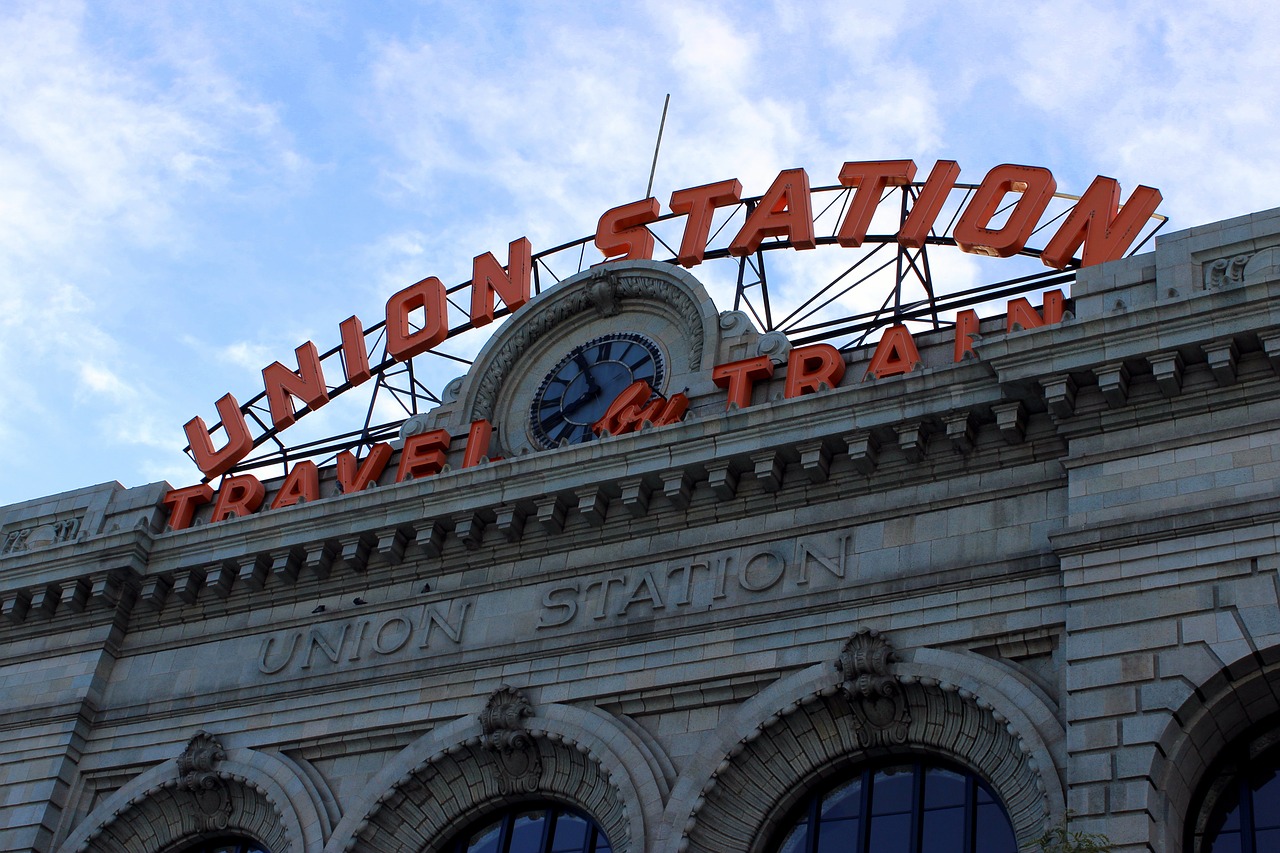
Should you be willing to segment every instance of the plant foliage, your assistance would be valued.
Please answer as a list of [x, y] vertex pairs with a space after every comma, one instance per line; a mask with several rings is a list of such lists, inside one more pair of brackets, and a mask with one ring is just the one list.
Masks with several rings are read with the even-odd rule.
[[1069, 819], [1075, 815], [1069, 815], [1047, 831], [1037, 842], [1041, 853], [1110, 853], [1112, 846], [1108, 837], [1104, 834], [1069, 830]]

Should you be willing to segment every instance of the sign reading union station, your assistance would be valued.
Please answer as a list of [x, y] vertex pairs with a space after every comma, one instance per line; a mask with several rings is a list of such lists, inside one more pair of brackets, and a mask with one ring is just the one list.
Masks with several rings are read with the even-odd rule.
[[[809, 176], [803, 168], [782, 170], [761, 197], [743, 200], [740, 180], [732, 179], [673, 191], [669, 216], [685, 218], [673, 262], [688, 269], [705, 262], [718, 209], [742, 207], [743, 220], [719, 255], [747, 259], [766, 244], [806, 251], [824, 243], [852, 249], [864, 245], [880, 204], [896, 188], [907, 190], [893, 241], [903, 250], [920, 250], [932, 242], [953, 245], [965, 252], [997, 258], [1033, 253], [1051, 270], [1090, 266], [1121, 258], [1129, 250], [1162, 200], [1159, 190], [1139, 185], [1122, 205], [1118, 181], [1100, 175], [1070, 207], [1043, 222], [1058, 185], [1047, 168], [1006, 164], [991, 168], [978, 185], [970, 185], [950, 224], [938, 224], [961, 170], [956, 161], [938, 160], [924, 181], [915, 184], [917, 166], [912, 160], [845, 162], [837, 177], [844, 194], [834, 234], [818, 235]], [[371, 367], [369, 335], [356, 315], [339, 323], [341, 345], [331, 353], [344, 373], [340, 386], [328, 383], [317, 346], [309, 340], [296, 349], [297, 370], [276, 361], [262, 370], [269, 424], [229, 393], [216, 402], [221, 423], [212, 429], [198, 416], [184, 425], [191, 456], [207, 480], [225, 475], [210, 519], [215, 522], [258, 512], [266, 501], [265, 486], [251, 473], [232, 473], [265, 437], [275, 436], [344, 391], [369, 381], [383, 368], [431, 352], [456, 333], [493, 323], [499, 298], [508, 313], [520, 312], [531, 300], [534, 263], [530, 240], [522, 237], [510, 243], [505, 267], [490, 251], [474, 258], [472, 281], [452, 290], [430, 276], [390, 296], [379, 329], [385, 360]], [[533, 426], [546, 446], [678, 422], [689, 406], [682, 393], [663, 398], [654, 379], [662, 357], [642, 336], [594, 341], [592, 350], [578, 352], [537, 399], [545, 417]], [[912, 331], [904, 322], [886, 324], [868, 360], [851, 374], [844, 354], [827, 342], [787, 348], [784, 399], [912, 372], [923, 365]], [[663, 218], [658, 200], [649, 198], [613, 208], [601, 215], [593, 242], [607, 262], [653, 259], [656, 238], [649, 227]], [[712, 365], [710, 376], [730, 409], [750, 407], [755, 385], [772, 377], [779, 359], [764, 354]], [[432, 429], [405, 436], [394, 481], [431, 476], [441, 471], [456, 437], [446, 429]], [[342, 493], [356, 492], [377, 481], [393, 460], [391, 444], [371, 442], [362, 460], [346, 449], [336, 455], [336, 476]], [[1056, 323], [1064, 317], [1064, 294], [1058, 289], [1046, 291], [1039, 310], [1022, 295], [1006, 300], [1007, 331]], [[276, 510], [320, 497], [317, 465], [305, 460], [294, 465], [269, 506]], [[199, 506], [214, 500], [214, 488], [202, 483], [172, 490], [166, 497], [172, 530], [189, 527]], [[462, 468], [490, 461], [493, 424], [481, 417], [467, 428]], [[981, 321], [972, 307], [955, 311], [953, 362], [971, 357]], [[597, 414], [588, 423], [567, 416], [565, 395], [576, 377], [591, 384], [592, 406], [581, 398], [577, 409]], [[626, 362], [627, 379], [604, 400], [595, 377], [609, 370], [588, 363], [619, 364]], [[469, 289], [465, 322], [451, 329], [449, 315], [454, 291]], [[1053, 229], [1042, 249], [1027, 249], [1034, 236]], [[213, 442], [219, 428], [224, 435], [221, 448]], [[264, 428], [256, 439], [250, 421]]]

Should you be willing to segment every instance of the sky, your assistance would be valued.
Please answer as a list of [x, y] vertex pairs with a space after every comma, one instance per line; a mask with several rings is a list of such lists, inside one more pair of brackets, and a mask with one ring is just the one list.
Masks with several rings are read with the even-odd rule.
[[[1096, 174], [1160, 188], [1172, 231], [1280, 205], [1280, 7], [1269, 0], [1124, 2], [740, 2], [532, 3], [340, 2], [74, 2], [9, 0], [0, 6], [0, 506], [103, 482], [193, 484], [201, 475], [184, 453], [183, 424], [196, 415], [215, 422], [214, 401], [229, 391], [243, 402], [262, 390], [261, 369], [311, 339], [323, 350], [338, 344], [338, 323], [353, 313], [374, 324], [392, 293], [431, 274], [451, 285], [469, 279], [472, 257], [527, 235], [536, 251], [590, 234], [603, 210], [644, 196], [664, 95], [672, 95], [653, 191], [664, 207], [673, 190], [737, 176], [747, 195], [759, 195], [781, 168], [805, 167], [815, 185], [833, 183], [844, 161], [912, 158], [925, 174], [936, 159], [956, 159], [971, 181], [1005, 161], [1048, 167], [1064, 192], [1082, 193]], [[310, 436], [356, 429], [364, 403], [344, 398], [314, 415]]]

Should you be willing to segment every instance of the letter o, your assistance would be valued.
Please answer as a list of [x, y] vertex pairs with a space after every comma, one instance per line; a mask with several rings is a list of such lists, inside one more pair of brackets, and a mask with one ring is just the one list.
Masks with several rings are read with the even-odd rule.
[[[393, 616], [383, 623], [375, 636], [373, 647], [375, 652], [385, 655], [393, 653], [404, 647], [411, 635], [412, 626], [408, 619], [400, 616]], [[387, 630], [394, 623], [398, 623], [402, 626], [403, 634], [392, 643], [389, 647], [384, 645], [384, 636]]]
[[[777, 584], [782, 578], [786, 567], [785, 560], [771, 551], [764, 551], [756, 554], [747, 559], [737, 579], [740, 586], [744, 589], [751, 592], [759, 592], [767, 590]], [[760, 557], [771, 563], [771, 573], [760, 583], [751, 583], [748, 577], [754, 564]]]

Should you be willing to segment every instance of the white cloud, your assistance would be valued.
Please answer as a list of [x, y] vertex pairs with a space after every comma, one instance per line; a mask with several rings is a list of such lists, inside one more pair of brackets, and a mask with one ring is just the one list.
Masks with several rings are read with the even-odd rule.
[[218, 361], [254, 372], [258, 371], [275, 361], [286, 359], [288, 354], [282, 354], [278, 348], [259, 342], [237, 341], [216, 349]]
[[998, 10], [1023, 36], [1001, 66], [1027, 101], [1026, 111], [1042, 115], [1090, 168], [1118, 177], [1126, 191], [1139, 182], [1159, 187], [1166, 195], [1162, 211], [1173, 216], [1177, 228], [1274, 205], [1277, 198], [1272, 178], [1280, 169], [1280, 154], [1272, 143], [1280, 120], [1263, 106], [1280, 99], [1280, 80], [1273, 48], [1280, 35], [1280, 11], [1269, 1], [1222, 4], [1102, 4], [1080, 1], [1068, 4], [1005, 7]]
[[79, 372], [82, 388], [87, 391], [104, 396], [114, 402], [126, 402], [138, 396], [136, 390], [110, 370], [96, 364], [82, 363], [79, 368]]
[[[255, 187], [271, 182], [263, 175], [303, 167], [277, 126], [272, 108], [246, 97], [197, 42], [171, 30], [157, 39], [171, 54], [126, 55], [119, 45], [87, 31], [89, 12], [82, 3], [11, 3], [0, 10], [0, 203], [0, 361], [7, 365], [0, 389], [8, 403], [0, 413], [0, 436], [23, 435], [3, 464], [17, 475], [40, 465], [40, 455], [60, 443], [67, 458], [99, 466], [110, 461], [102, 446], [139, 445], [144, 424], [172, 402], [143, 388], [156, 355], [140, 349], [136, 314], [150, 297], [132, 283], [132, 269], [183, 250], [199, 225], [185, 217], [200, 194], [235, 192], [238, 177], [251, 169]], [[101, 479], [105, 474], [85, 470], [77, 476]]]

